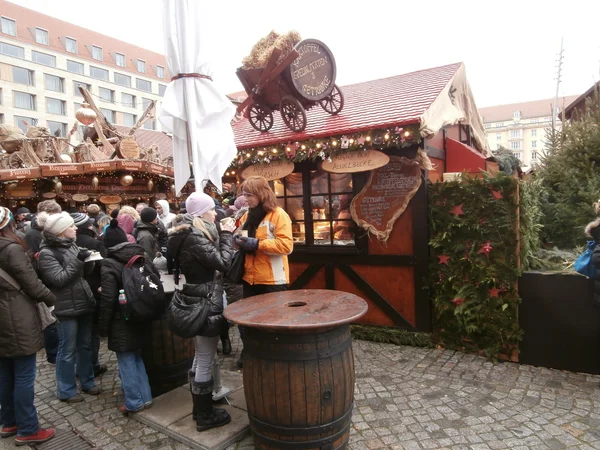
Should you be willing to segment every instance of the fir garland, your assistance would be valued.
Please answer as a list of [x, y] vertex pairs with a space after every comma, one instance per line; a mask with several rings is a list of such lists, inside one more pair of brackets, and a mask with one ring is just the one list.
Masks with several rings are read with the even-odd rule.
[[460, 181], [431, 184], [429, 191], [430, 258], [429, 287], [434, 309], [434, 341], [445, 348], [482, 353], [493, 359], [502, 354], [512, 357], [523, 334], [518, 322], [518, 306], [520, 301], [516, 284], [521, 271], [518, 266], [517, 211], [518, 201], [517, 180], [501, 174], [494, 176], [484, 175], [484, 178], [470, 178], [464, 173]]

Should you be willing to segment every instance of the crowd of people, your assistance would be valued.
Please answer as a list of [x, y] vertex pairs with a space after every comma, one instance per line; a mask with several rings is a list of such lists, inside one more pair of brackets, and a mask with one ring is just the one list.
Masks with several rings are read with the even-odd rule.
[[[108, 337], [108, 348], [116, 353], [124, 400], [119, 411], [130, 414], [152, 406], [152, 394], [141, 354], [151, 332], [151, 322], [129, 321], [118, 305], [123, 292], [123, 270], [129, 261], [141, 256], [155, 274], [162, 270], [170, 272], [175, 264], [186, 278], [180, 294], [190, 303], [207, 302], [209, 312], [195, 339], [195, 358], [188, 374], [198, 432], [221, 426], [231, 421], [226, 410], [213, 407], [212, 396], [214, 384], [212, 370], [220, 338], [224, 354], [231, 353], [229, 325], [223, 316], [224, 306], [241, 298], [288, 289], [289, 271], [287, 257], [293, 250], [291, 219], [277, 204], [274, 193], [263, 177], [251, 177], [240, 186], [241, 195], [222, 204], [204, 192], [192, 193], [180, 207], [179, 215], [172, 213], [168, 202], [160, 199], [152, 207], [144, 203], [107, 212], [95, 204], [88, 205], [85, 211], [64, 212], [58, 202], [47, 200], [39, 203], [35, 215], [24, 207], [14, 211], [0, 206], [0, 406], [1, 438], [16, 435], [16, 446], [45, 442], [54, 436], [54, 430], [40, 427], [34, 402], [34, 387], [37, 352], [45, 347], [47, 361], [55, 365], [57, 398], [67, 404], [84, 401], [82, 394], [97, 396], [102, 390], [95, 380], [108, 369], [98, 359], [101, 337]], [[226, 277], [236, 251], [245, 253], [242, 283], [234, 282]], [[42, 311], [44, 307], [53, 313], [54, 323], [43, 324]], [[243, 368], [243, 352], [237, 367]]]

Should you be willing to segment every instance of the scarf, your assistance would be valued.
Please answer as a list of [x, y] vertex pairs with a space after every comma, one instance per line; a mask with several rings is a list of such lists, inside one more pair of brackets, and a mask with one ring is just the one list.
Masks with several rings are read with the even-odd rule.
[[202, 219], [203, 222], [207, 230], [210, 234], [213, 239], [213, 242], [217, 243], [219, 239], [219, 236], [217, 227], [215, 223]]
[[248, 236], [254, 238], [256, 237], [256, 232], [258, 227], [265, 217], [267, 213], [263, 208], [261, 203], [257, 207], [253, 208], [249, 208], [248, 213], [248, 217], [243, 227], [244, 230], [248, 230]]

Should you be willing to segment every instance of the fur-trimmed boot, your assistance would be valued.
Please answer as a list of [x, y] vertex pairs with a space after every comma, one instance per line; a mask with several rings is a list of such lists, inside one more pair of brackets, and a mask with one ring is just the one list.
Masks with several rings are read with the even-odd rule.
[[193, 407], [192, 412], [193, 420], [196, 421], [197, 417], [196, 397], [194, 396], [192, 392], [193, 388], [193, 384], [195, 376], [195, 372], [189, 369], [188, 374], [188, 381], [190, 389], [190, 391], [192, 394]]
[[195, 405], [197, 429], [198, 432], [204, 431], [213, 428], [223, 426], [231, 421], [231, 417], [227, 411], [213, 406], [212, 394], [214, 383], [212, 379], [207, 382], [192, 382], [192, 394], [195, 399]]

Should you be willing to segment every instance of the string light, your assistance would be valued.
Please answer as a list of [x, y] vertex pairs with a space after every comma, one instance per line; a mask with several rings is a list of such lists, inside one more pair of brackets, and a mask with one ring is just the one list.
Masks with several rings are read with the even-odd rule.
[[389, 133], [387, 133], [384, 135], [384, 139], [386, 140], [389, 140], [390, 136]]

